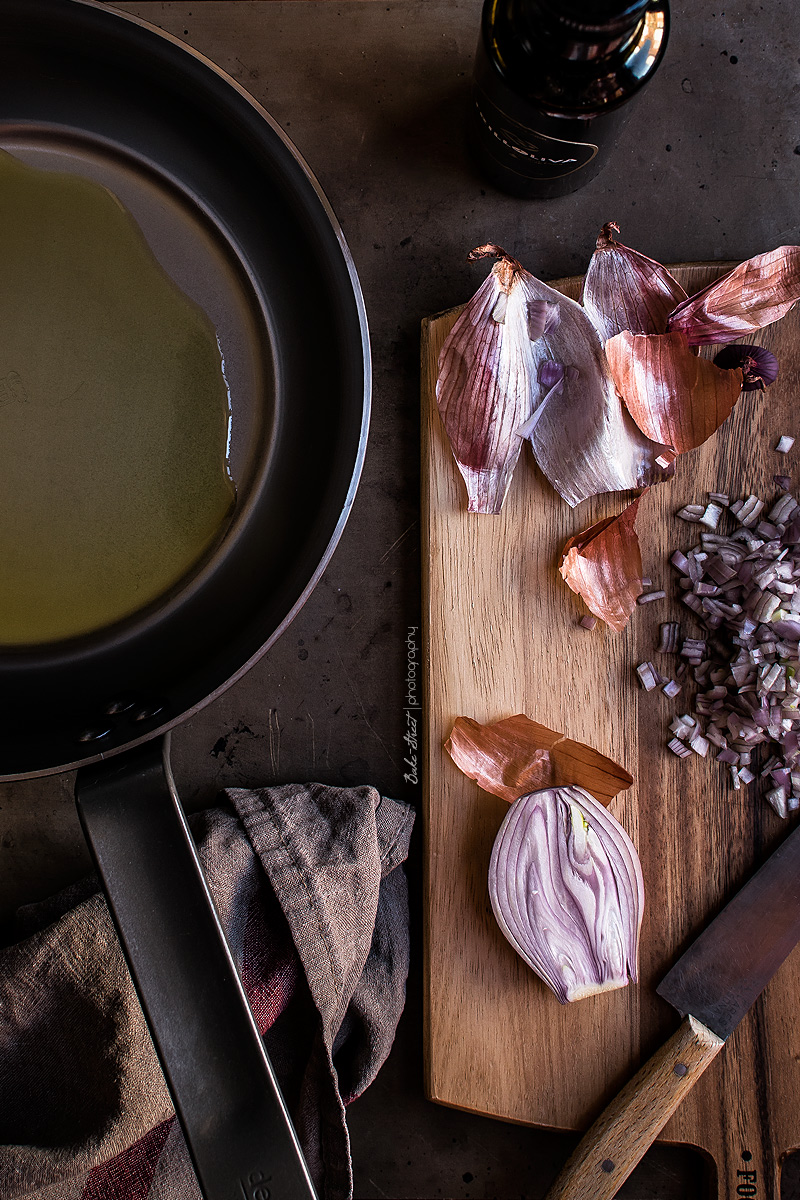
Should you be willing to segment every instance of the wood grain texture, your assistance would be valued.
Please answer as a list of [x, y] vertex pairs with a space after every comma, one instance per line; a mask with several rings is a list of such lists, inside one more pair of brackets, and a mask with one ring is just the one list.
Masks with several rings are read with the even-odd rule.
[[676, 1032], [644, 1065], [601, 1114], [583, 1138], [548, 1192], [545, 1200], [610, 1200], [638, 1163], [676, 1109], [725, 1044], [722, 1040], [691, 1016], [684, 1021]]
[[[726, 424], [703, 446], [680, 457], [674, 478], [645, 495], [637, 522], [645, 572], [669, 599], [637, 609], [625, 631], [612, 635], [601, 623], [590, 633], [577, 625], [585, 609], [557, 575], [561, 549], [570, 536], [625, 506], [631, 494], [594, 498], [571, 511], [540, 475], [526, 449], [500, 516], [468, 515], [465, 493], [435, 406], [436, 363], [442, 343], [460, 309], [424, 321], [422, 350], [423, 568], [426, 662], [426, 1078], [431, 1099], [513, 1121], [560, 1129], [585, 1129], [649, 1054], [675, 1030], [677, 1017], [653, 990], [679, 953], [790, 829], [750, 787], [732, 792], [720, 767], [696, 757], [679, 761], [665, 749], [668, 721], [687, 705], [638, 688], [635, 664], [652, 659], [667, 673], [670, 660], [655, 653], [660, 621], [679, 619], [688, 637], [699, 628], [675, 598], [670, 553], [696, 544], [696, 530], [675, 518], [676, 510], [714, 490], [772, 495], [775, 472], [800, 475], [800, 318], [795, 311], [755, 339], [778, 354], [782, 374], [767, 394], [745, 393]], [[636, 782], [610, 805], [640, 850], [647, 894], [639, 984], [563, 1007], [512, 951], [493, 920], [486, 886], [489, 852], [507, 806], [461, 775], [442, 748], [457, 715], [490, 722], [519, 712], [591, 745], [629, 769]], [[800, 1145], [800, 1026], [793, 1018], [800, 993], [800, 952], [793, 952], [719, 1057], [666, 1125], [663, 1139], [699, 1145], [716, 1161], [720, 1195], [735, 1195], [741, 1169], [757, 1171], [759, 1200], [774, 1193], [780, 1156]], [[675, 269], [690, 294], [723, 271], [722, 265], [696, 264]], [[786, 457], [772, 449], [783, 432], [798, 436], [798, 446]], [[580, 278], [552, 284], [575, 299], [579, 295]]]

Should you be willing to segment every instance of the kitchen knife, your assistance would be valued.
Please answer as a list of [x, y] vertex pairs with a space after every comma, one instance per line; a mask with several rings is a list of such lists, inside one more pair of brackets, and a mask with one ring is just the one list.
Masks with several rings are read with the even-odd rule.
[[[800, 938], [800, 826], [781, 845], [683, 954], [655, 990], [685, 1018], [677, 1032], [652, 1056], [592, 1125], [547, 1193], [546, 1200], [611, 1200], [683, 1099], [722, 1048], [727, 1039]], [[775, 1183], [767, 1178], [756, 1148], [744, 1148], [736, 1179], [728, 1182], [729, 1194], [768, 1199]]]

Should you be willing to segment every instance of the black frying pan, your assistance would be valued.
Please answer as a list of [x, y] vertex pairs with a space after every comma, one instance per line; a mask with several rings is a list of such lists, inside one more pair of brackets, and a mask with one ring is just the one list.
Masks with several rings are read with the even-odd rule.
[[232, 466], [239, 490], [235, 516], [222, 541], [191, 576], [146, 610], [97, 634], [43, 647], [0, 651], [0, 779], [28, 777], [79, 767], [76, 795], [83, 821], [206, 1197], [308, 1195], [312, 1189], [207, 892], [168, 769], [168, 731], [242, 675], [285, 629], [314, 586], [333, 550], [351, 507], [364, 453], [369, 409], [369, 351], [365, 314], [354, 266], [334, 216], [308, 169], [263, 109], [213, 65], [160, 31], [87, 0], [0, 0], [0, 147], [41, 168], [73, 171], [107, 184], [133, 214], [165, 270], [209, 315], [220, 335], [233, 395]]

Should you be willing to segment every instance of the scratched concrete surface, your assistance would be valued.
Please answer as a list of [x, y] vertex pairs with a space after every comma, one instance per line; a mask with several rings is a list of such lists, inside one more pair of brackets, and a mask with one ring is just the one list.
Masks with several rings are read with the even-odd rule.
[[[333, 783], [367, 782], [414, 804], [419, 789], [409, 780], [402, 737], [407, 633], [420, 625], [418, 470], [418, 351], [420, 318], [467, 299], [483, 274], [464, 260], [473, 244], [498, 241], [545, 279], [583, 271], [602, 222], [617, 219], [626, 242], [663, 261], [742, 258], [784, 242], [800, 242], [796, 199], [800, 182], [799, 22], [794, 1], [673, 4], [673, 31], [666, 60], [622, 136], [611, 165], [586, 189], [560, 201], [527, 204], [501, 196], [474, 174], [463, 149], [463, 117], [480, 8], [479, 0], [364, 0], [287, 2], [147, 2], [118, 4], [196, 46], [253, 93], [289, 133], [320, 179], [346, 232], [363, 285], [374, 345], [374, 416], [361, 489], [340, 545], [316, 592], [283, 638], [248, 676], [174, 735], [175, 775], [188, 808], [209, 805], [222, 787], [311, 778]], [[414, 959], [408, 1006], [395, 1050], [378, 1080], [350, 1110], [357, 1197], [541, 1197], [573, 1139], [446, 1110], [423, 1099], [421, 1056], [421, 852], [418, 832], [410, 865], [414, 916]], [[71, 777], [0, 785], [0, 916], [82, 874], [88, 862], [71, 804]], [[704, 1194], [700, 1159], [684, 1148], [655, 1146], [619, 1194], [632, 1200], [685, 1200]], [[800, 1198], [800, 1170], [794, 1158], [784, 1172], [783, 1200]]]

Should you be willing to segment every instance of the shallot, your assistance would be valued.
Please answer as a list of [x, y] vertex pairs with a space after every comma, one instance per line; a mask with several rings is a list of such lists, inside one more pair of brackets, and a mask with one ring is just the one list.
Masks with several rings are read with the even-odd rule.
[[743, 377], [740, 369], [724, 370], [693, 352], [684, 333], [679, 330], [664, 335], [623, 332], [606, 342], [606, 354], [615, 383], [633, 419], [647, 437], [671, 446], [680, 454], [701, 445], [727, 419], [741, 393]]
[[[704, 755], [714, 746], [716, 760], [728, 768], [731, 784], [736, 790], [757, 778], [750, 768], [752, 752], [760, 745], [768, 745], [774, 753], [761, 773], [766, 780], [765, 797], [781, 817], [800, 806], [800, 504], [784, 489], [770, 505], [753, 493], [726, 506], [733, 520], [730, 532], [701, 532], [699, 544], [685, 552], [677, 550], [670, 560], [679, 572], [684, 601], [705, 628], [705, 637], [683, 637], [678, 655], [689, 665], [698, 688], [692, 711], [673, 721], [668, 749], [684, 757], [684, 749]], [[678, 650], [676, 639], [662, 632], [661, 652]]]
[[715, 365], [724, 369], [741, 369], [743, 376], [742, 391], [762, 390], [774, 383], [778, 375], [778, 363], [776, 357], [763, 346], [728, 344], [714, 358]]
[[694, 347], [712, 343], [731, 343], [783, 317], [800, 297], [800, 246], [785, 246], [749, 259], [689, 298], [662, 265], [613, 240], [618, 227], [611, 221], [602, 230], [585, 279], [583, 302], [604, 340], [607, 359], [618, 391], [638, 427], [651, 441], [669, 446], [679, 454], [699, 446], [726, 420], [742, 390], [763, 389], [777, 378], [778, 360], [764, 347], [741, 345], [727, 347], [713, 361], [699, 357]]
[[485, 725], [465, 716], [457, 717], [445, 747], [459, 769], [483, 789], [511, 803], [522, 795], [537, 789], [569, 783], [587, 788], [598, 801], [606, 805], [622, 790], [632, 786], [632, 776], [614, 761], [592, 748], [548, 728], [522, 714]]
[[502, 932], [521, 957], [565, 1003], [624, 986], [637, 977], [639, 936], [644, 904], [642, 869], [635, 849], [624, 829], [589, 793], [577, 786], [543, 789], [521, 797], [510, 808], [494, 841], [489, 870], [489, 893], [493, 912]]

